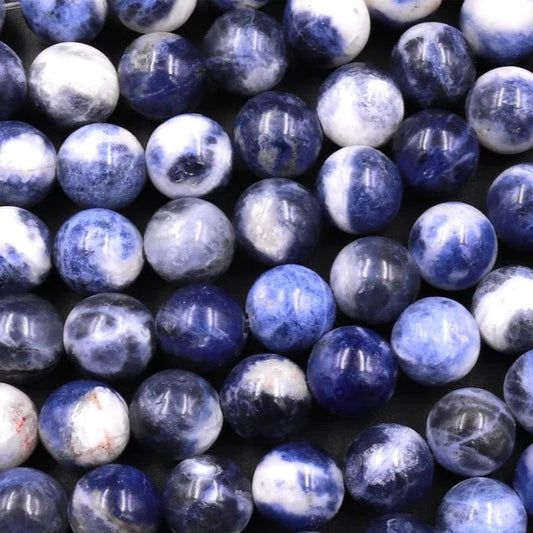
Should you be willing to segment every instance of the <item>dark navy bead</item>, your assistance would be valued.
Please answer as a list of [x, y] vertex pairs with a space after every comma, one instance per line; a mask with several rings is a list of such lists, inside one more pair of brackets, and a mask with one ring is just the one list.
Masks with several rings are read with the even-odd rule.
[[442, 0], [365, 0], [371, 15], [373, 19], [388, 26], [397, 27], [401, 27], [413, 24], [427, 17], [439, 8]]
[[533, 433], [533, 351], [531, 350], [519, 356], [510, 367], [505, 377], [503, 391], [505, 401], [518, 423], [528, 432]]
[[533, 516], [533, 445], [530, 445], [521, 455], [517, 463], [515, 470], [513, 482], [513, 487], [521, 499], [527, 512], [531, 516]]
[[406, 513], [396, 513], [392, 514], [388, 514], [382, 517], [376, 519], [371, 522], [364, 531], [364, 533], [435, 533], [434, 528], [430, 526], [414, 515]]
[[18, 112], [23, 107], [26, 97], [27, 83], [24, 68], [20, 59], [14, 51], [8, 46], [0, 41], [0, 85], [2, 88], [0, 94], [0, 120], [6, 120]]

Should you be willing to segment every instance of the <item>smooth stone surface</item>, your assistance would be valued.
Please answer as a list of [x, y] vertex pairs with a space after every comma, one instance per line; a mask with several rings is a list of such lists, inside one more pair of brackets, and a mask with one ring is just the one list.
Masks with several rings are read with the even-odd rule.
[[3, 3], [1, 4], [0, 5], [0, 32], [2, 29], [3, 25], [5, 21], [5, 15], [6, 17], [5, 8], [5, 4]]
[[194, 198], [183, 198], [169, 202], [154, 213], [147, 225], [144, 237], [144, 249], [147, 260], [159, 276], [170, 282], [193, 282], [204, 281], [217, 277], [227, 270], [233, 259], [235, 240], [233, 226], [224, 213], [217, 207], [209, 202]]
[[136, 280], [143, 267], [142, 238], [136, 227], [128, 219], [116, 212], [106, 209], [95, 208], [81, 211], [69, 218], [60, 228], [55, 238], [54, 249], [54, 262], [59, 274], [65, 283], [73, 290], [84, 293], [93, 293], [123, 290]]
[[372, 17], [379, 22], [394, 27], [400, 27], [413, 24], [427, 17], [439, 8], [442, 0], [365, 0], [367, 6]]
[[62, 465], [84, 468], [89, 468], [114, 461], [124, 451], [130, 436], [130, 423], [128, 417], [128, 408], [124, 400], [114, 389], [100, 382], [83, 380], [69, 382], [57, 389], [45, 400], [39, 415], [39, 435], [41, 442], [53, 458]]
[[[27, 83], [25, 71], [21, 61], [17, 54], [8, 46], [0, 41], [0, 83], [2, 87], [2, 91], [0, 94], [0, 120], [5, 120], [11, 117], [21, 110], [26, 100]], [[1, 22], [3, 19], [1, 13], [0, 15]]]
[[116, 70], [107, 57], [97, 49], [85, 44], [68, 42], [56, 44], [45, 49], [35, 58], [30, 68], [28, 78], [29, 95], [34, 106], [52, 122], [62, 128], [73, 128], [96, 122], [104, 122], [115, 109], [119, 96], [119, 88]]
[[67, 137], [58, 152], [57, 167], [58, 182], [65, 193], [74, 203], [84, 208], [97, 207], [112, 209], [120, 209], [130, 204], [137, 198], [144, 186], [146, 179], [146, 169], [144, 151], [138, 140], [126, 129], [110, 124], [97, 123], [85, 126], [77, 130]]
[[515, 469], [513, 481], [513, 488], [519, 496], [529, 516], [533, 516], [533, 445], [529, 445], [520, 456]]
[[404, 102], [399, 88], [388, 74], [366, 63], [351, 63], [336, 70], [324, 81], [319, 90], [317, 109], [318, 116], [325, 134], [331, 141], [340, 146], [363, 145], [378, 148], [390, 140], [404, 118]]
[[440, 289], [453, 291], [466, 289], [475, 285], [491, 270], [495, 262], [498, 250], [496, 233], [490, 222], [482, 212], [468, 204], [460, 202], [446, 202], [434, 206], [425, 211], [414, 224], [409, 234], [409, 250], [420, 271], [422, 278], [431, 285]]
[[254, 438], [272, 441], [282, 440], [302, 429], [307, 423], [311, 406], [311, 395], [308, 389], [304, 372], [293, 362], [285, 357], [274, 354], [258, 354], [244, 359], [227, 376], [220, 393], [221, 407], [225, 420], [240, 437], [247, 438]]
[[271, 0], [209, 0], [210, 4], [222, 11], [229, 11], [233, 9], [239, 9], [246, 8], [259, 9], [267, 4]]
[[406, 513], [393, 513], [376, 519], [371, 522], [364, 531], [364, 533], [435, 533], [435, 530], [430, 526], [414, 515]]
[[205, 452], [217, 439], [222, 427], [223, 420], [217, 392], [206, 380], [191, 372], [180, 370], [163, 370], [151, 376], [140, 385], [135, 394], [130, 405], [130, 419], [133, 434], [142, 445], [160, 456], [170, 460], [181, 460]]
[[253, 507], [250, 482], [244, 475], [238, 465], [225, 457], [206, 455], [185, 459], [173, 469], [165, 484], [164, 501], [166, 520], [173, 532], [202, 533], [241, 533], [246, 527], [252, 515]]
[[287, 52], [283, 32], [276, 20], [263, 12], [251, 9], [235, 9], [217, 18], [203, 39], [203, 53], [206, 67], [210, 76], [219, 87], [228, 92], [242, 96], [251, 96], [270, 90], [282, 80], [288, 65]]
[[252, 491], [255, 504], [260, 514], [277, 524], [293, 531], [303, 529], [319, 528], [332, 518], [339, 511], [344, 495], [344, 488], [342, 472], [331, 458], [318, 448], [306, 443], [289, 443], [274, 448], [257, 465], [252, 482]]
[[250, 329], [256, 338], [269, 350], [276, 353], [287, 354], [297, 354], [311, 348], [315, 342], [332, 328], [336, 313], [335, 304], [331, 290], [322, 278], [313, 271], [303, 266], [290, 264], [276, 267], [266, 271], [257, 279], [248, 292], [246, 303], [246, 311], [248, 315]]
[[287, 93], [272, 91], [256, 96], [248, 101], [241, 109], [235, 119], [233, 134], [235, 150], [247, 167], [256, 175], [263, 178], [276, 177], [286, 178], [299, 176], [309, 170], [316, 163], [322, 144], [322, 130], [316, 113], [300, 97]]
[[184, 38], [171, 33], [161, 32], [153, 32], [135, 39], [125, 51], [118, 66], [118, 74], [121, 94], [135, 111], [146, 117], [161, 121], [193, 109], [201, 99], [207, 82], [207, 74], [199, 51]]
[[310, 256], [318, 244], [322, 226], [322, 216], [319, 204], [313, 194], [303, 186], [291, 180], [280, 178], [271, 178], [254, 183], [243, 192], [236, 203], [233, 220], [238, 244], [252, 257], [258, 261], [269, 266], [301, 262]]
[[478, 388], [463, 388], [452, 391], [441, 398], [432, 408], [427, 418], [426, 435], [428, 443], [437, 461], [446, 469], [463, 476], [478, 476], [492, 473], [505, 463], [512, 453], [515, 442], [516, 427], [511, 413], [505, 403], [492, 393]]
[[382, 236], [373, 236], [360, 238], [350, 243], [341, 250], [334, 260], [330, 274], [330, 284], [337, 303], [342, 312], [356, 322], [375, 325], [393, 322], [403, 310], [414, 301], [419, 290], [420, 280], [416, 265], [406, 248], [396, 241]]
[[515, 418], [522, 428], [533, 434], [533, 351], [530, 350], [516, 359], [510, 367], [505, 377], [503, 388], [504, 400]]

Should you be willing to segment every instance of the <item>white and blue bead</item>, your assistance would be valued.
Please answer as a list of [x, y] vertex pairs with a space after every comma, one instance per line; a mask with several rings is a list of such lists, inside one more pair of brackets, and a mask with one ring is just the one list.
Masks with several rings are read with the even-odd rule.
[[17, 54], [8, 46], [4, 43], [0, 41], [0, 82], [2, 86], [2, 92], [0, 96], [0, 120], [5, 120], [11, 117], [21, 110], [26, 100], [27, 84], [26, 75], [21, 61]]
[[413, 24], [429, 16], [439, 8], [442, 0], [365, 0], [367, 6], [373, 18], [377, 21], [392, 27], [401, 27]]

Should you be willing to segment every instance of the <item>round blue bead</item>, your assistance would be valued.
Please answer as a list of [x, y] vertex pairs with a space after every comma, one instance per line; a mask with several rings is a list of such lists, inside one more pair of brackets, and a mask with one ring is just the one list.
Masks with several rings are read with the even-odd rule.
[[234, 9], [249, 8], [258, 9], [262, 7], [267, 4], [271, 0], [208, 0], [212, 5], [222, 11], [229, 11]]
[[407, 26], [415, 23], [427, 17], [439, 8], [442, 0], [365, 0], [371, 15], [374, 20], [394, 28]]
[[6, 16], [5, 3], [3, 2], [1, 3], [0, 4], [0, 31], [2, 30], [4, 22], [5, 22], [5, 14]]
[[392, 514], [388, 514], [382, 517], [376, 519], [371, 522], [364, 531], [364, 533], [435, 533], [435, 530], [430, 526], [415, 516], [407, 513], [396, 513]]
[[505, 377], [503, 391], [505, 401], [518, 423], [528, 432], [533, 433], [533, 351], [531, 350], [521, 355], [510, 367]]
[[513, 487], [521, 499], [527, 512], [531, 516], [533, 516], [533, 445], [530, 445], [521, 455], [517, 463], [514, 474]]
[[23, 107], [26, 97], [27, 85], [25, 72], [21, 60], [11, 48], [2, 42], [0, 42], [0, 84], [2, 87], [2, 91], [0, 95], [0, 120], [6, 120], [18, 112]]

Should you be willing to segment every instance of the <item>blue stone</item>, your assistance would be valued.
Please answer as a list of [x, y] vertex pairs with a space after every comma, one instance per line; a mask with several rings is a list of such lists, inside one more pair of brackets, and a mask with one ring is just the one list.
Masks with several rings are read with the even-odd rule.
[[132, 203], [143, 189], [146, 179], [146, 173], [144, 151], [138, 140], [128, 131], [118, 126], [100, 123], [85, 126], [72, 133], [63, 143], [58, 153], [58, 181], [64, 192], [73, 202], [82, 207], [99, 207], [111, 209], [120, 209]]
[[78, 480], [70, 499], [68, 510], [68, 517], [73, 533], [86, 533], [93, 532], [108, 533], [133, 532], [154, 533], [158, 531], [162, 513], [162, 504], [161, 497], [156, 487], [144, 473], [136, 468], [129, 466], [117, 464], [110, 464], [98, 467], [86, 474]]
[[35, 469], [18, 467], [0, 473], [0, 522], [3, 531], [11, 533], [67, 533], [67, 497], [64, 490], [58, 482], [49, 475]]
[[394, 160], [406, 185], [416, 192], [427, 195], [439, 196], [445, 194], [455, 194], [475, 174], [479, 159], [479, 144], [474, 130], [459, 116], [445, 111], [425, 110], [409, 117], [402, 124], [393, 139], [392, 151]]
[[142, 383], [137, 390], [130, 405], [130, 417], [132, 432], [140, 443], [160, 456], [172, 460], [180, 460], [203, 453], [217, 440], [223, 421], [218, 395], [215, 390], [206, 380], [191, 372], [180, 370], [163, 370], [153, 375]]
[[413, 24], [427, 17], [439, 8], [442, 0], [365, 0], [368, 8], [373, 19], [388, 26], [397, 27], [401, 27]]
[[172, 531], [192, 533], [241, 533], [246, 527], [252, 515], [253, 507], [250, 482], [244, 475], [238, 465], [225, 457], [206, 455], [202, 455], [182, 461], [174, 468], [166, 482], [163, 496], [166, 520]]
[[389, 224], [396, 216], [400, 208], [403, 195], [403, 187], [400, 175], [394, 163], [381, 152], [373, 148], [365, 146], [350, 146], [337, 151], [326, 160], [320, 170], [316, 185], [318, 198], [329, 219], [341, 230], [353, 234], [364, 234], [377, 232]]
[[233, 133], [235, 150], [247, 167], [256, 175], [263, 178], [276, 177], [295, 177], [305, 173], [315, 164], [322, 146], [322, 132], [318, 118], [313, 109], [297, 96], [287, 93], [271, 91], [259, 95], [251, 99], [244, 105], [236, 116]]
[[512, 453], [515, 442], [516, 427], [511, 413], [505, 403], [492, 393], [478, 388], [463, 388], [452, 391], [441, 398], [432, 408], [427, 418], [426, 433], [428, 443], [438, 463], [450, 471], [463, 476], [478, 476], [492, 473], [505, 463]]
[[157, 32], [139, 37], [126, 49], [119, 63], [118, 72], [121, 93], [132, 108], [143, 116], [157, 120], [163, 120], [192, 109], [202, 97], [207, 81], [207, 74], [199, 51], [183, 37], [171, 33]]
[[396, 513], [392, 514], [388, 514], [372, 521], [363, 532], [365, 533], [435, 533], [434, 528], [430, 526], [414, 515], [406, 513]]
[[425, 211], [414, 224], [409, 234], [409, 250], [419, 269], [421, 275], [428, 284], [441, 289], [453, 291], [466, 289], [475, 285], [491, 270], [495, 262], [498, 250], [496, 234], [490, 222], [482, 212], [468, 204], [460, 202], [446, 202], [434, 206]]
[[505, 377], [503, 390], [505, 402], [521, 427], [533, 434], [533, 351], [530, 350], [523, 354], [512, 363]]
[[272, 441], [279, 441], [299, 431], [306, 425], [311, 407], [311, 395], [308, 389], [304, 372], [293, 362], [285, 357], [274, 354], [259, 354], [244, 359], [231, 371], [224, 383], [220, 393], [221, 407], [225, 420], [240, 437], [247, 438], [254, 438]]
[[529, 515], [533, 517], [533, 445], [530, 445], [521, 455], [517, 463], [514, 474], [513, 487], [521, 499], [526, 510]]
[[291, 180], [280, 178], [272, 178], [259, 181], [249, 187], [242, 193], [235, 206], [234, 225], [238, 244], [252, 257], [262, 263], [270, 266], [288, 263], [298, 263], [308, 258], [316, 247], [320, 238], [322, 219], [320, 207], [315, 197], [305, 187]]
[[406, 248], [396, 241], [382, 236], [373, 236], [358, 239], [350, 243], [339, 252], [332, 265], [330, 276], [330, 284], [337, 303], [342, 312], [356, 322], [375, 325], [393, 322], [403, 310], [414, 301], [419, 289], [420, 281], [417, 267]]
[[85, 374], [96, 379], [107, 381], [134, 378], [143, 372], [152, 358], [155, 350], [155, 333], [154, 320], [148, 309], [139, 301], [128, 295], [112, 293], [102, 293], [88, 298], [77, 304], [68, 315], [65, 323], [63, 337], [66, 352], [75, 365]]
[[210, 4], [222, 11], [229, 11], [235, 9], [249, 8], [258, 9], [266, 5], [270, 0], [209, 0]]
[[143, 266], [142, 238], [137, 229], [130, 221], [118, 213], [107, 209], [94, 208], [78, 212], [66, 221], [60, 228], [55, 238], [54, 249], [54, 261], [59, 274], [65, 283], [73, 290], [84, 293], [119, 291], [129, 286], [139, 275]]
[[5, 9], [5, 3], [3, 2], [1, 3], [0, 4], [0, 32], [2, 29], [3, 25], [5, 21], [6, 10]]
[[433, 458], [425, 440], [415, 431], [409, 427], [397, 424], [379, 424], [368, 428], [361, 432], [354, 440], [347, 451], [344, 469], [344, 476], [347, 490], [356, 501], [376, 511], [383, 512], [400, 511], [411, 507], [425, 496], [431, 487], [434, 469]]
[[295, 354], [303, 352], [311, 348], [315, 342], [332, 328], [336, 313], [335, 304], [331, 290], [322, 278], [313, 271], [303, 266], [290, 264], [276, 267], [263, 273], [252, 286], [247, 296], [246, 305], [250, 329], [255, 336], [268, 350], [283, 354]]
[[366, 415], [386, 403], [394, 394], [398, 373], [398, 367], [392, 350], [388, 342], [374, 331], [358, 326], [346, 326], [335, 329], [323, 336], [314, 346], [307, 364], [307, 380], [313, 395], [321, 406], [339, 415], [354, 418]]
[[213, 285], [191, 285], [180, 289], [173, 293], [160, 307], [156, 317], [156, 329], [158, 342], [161, 349], [168, 357], [168, 361], [174, 366], [186, 368], [202, 373], [226, 368], [237, 360], [243, 350], [247, 335], [244, 312], [239, 303], [227, 292]]
[[279, 83], [284, 76], [288, 63], [286, 47], [282, 29], [272, 17], [260, 11], [249, 9], [235, 9], [217, 18], [204, 37], [203, 52], [207, 69], [214, 82], [225, 91], [242, 96], [250, 96], [267, 91]]
[[25, 102], [27, 86], [25, 71], [20, 59], [14, 51], [8, 46], [0, 41], [0, 84], [2, 88], [0, 95], [0, 120], [6, 120], [21, 110]]

